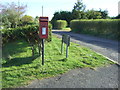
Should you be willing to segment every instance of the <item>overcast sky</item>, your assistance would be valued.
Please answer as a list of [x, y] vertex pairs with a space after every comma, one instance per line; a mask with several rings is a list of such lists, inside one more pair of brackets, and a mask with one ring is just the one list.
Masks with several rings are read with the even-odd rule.
[[[37, 16], [41, 16], [42, 14], [42, 4], [44, 8], [44, 12], [43, 14], [44, 16], [48, 16], [50, 20], [52, 18], [55, 11], [62, 11], [62, 10], [66, 11], [70, 11], [72, 10], [74, 5], [77, 0], [5, 0], [0, 0], [0, 3], [4, 4], [5, 3], [15, 2], [18, 3], [18, 1], [20, 2], [20, 6], [22, 4], [26, 5], [27, 3], [27, 9], [26, 14], [29, 15], [33, 16], [33, 17]], [[108, 10], [109, 14], [109, 16], [117, 16], [118, 14], [118, 4], [119, 0], [82, 0], [83, 4], [87, 5], [86, 6], [86, 10], [90, 9], [99, 10], [100, 7], [103, 10]]]

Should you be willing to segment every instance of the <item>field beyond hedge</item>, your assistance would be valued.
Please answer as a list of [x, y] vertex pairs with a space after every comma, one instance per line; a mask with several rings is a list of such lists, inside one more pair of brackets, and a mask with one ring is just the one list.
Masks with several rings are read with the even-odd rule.
[[112, 62], [102, 56], [97, 54], [93, 51], [88, 48], [75, 44], [71, 42], [71, 44], [69, 48], [69, 56], [67, 60], [65, 57], [65, 52], [62, 56], [60, 51], [61, 49], [61, 40], [54, 36], [53, 37], [51, 42], [49, 42], [45, 43], [45, 64], [43, 67], [41, 64], [41, 59], [38, 55], [38, 51], [36, 48], [36, 53], [34, 57], [32, 57], [32, 53], [29, 44], [24, 40], [19, 40], [12, 42], [7, 43], [3, 48], [2, 67], [2, 87], [4, 88], [8, 88], [13, 87], [11, 88], [17, 87], [28, 84], [32, 80], [37, 78], [38, 79], [44, 78], [57, 75], [60, 74], [62, 74], [69, 70], [79, 67], [80, 68], [88, 67], [93, 68], [106, 65], [113, 64]]
[[120, 24], [120, 19], [93, 19], [89, 20], [72, 20], [70, 24], [71, 30], [74, 32], [88, 34], [102, 37], [107, 38], [113, 39], [120, 40], [120, 30], [119, 32], [120, 28], [119, 30]]

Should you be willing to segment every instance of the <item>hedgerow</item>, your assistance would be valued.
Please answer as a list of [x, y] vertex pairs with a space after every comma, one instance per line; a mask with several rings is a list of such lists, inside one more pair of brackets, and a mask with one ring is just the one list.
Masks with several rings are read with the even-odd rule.
[[115, 39], [120, 40], [120, 31], [118, 29], [120, 25], [119, 26], [120, 22], [120, 19], [99, 19], [93, 20], [93, 19], [91, 20], [72, 20], [70, 24], [71, 29], [73, 32], [82, 33], [88, 34], [95, 35], [107, 38]]
[[[38, 35], [39, 31], [39, 26], [37, 25], [29, 25], [27, 26], [15, 28], [2, 29], [1, 31], [2, 33], [2, 45], [4, 45], [9, 42], [12, 41], [20, 39], [24, 39], [30, 43], [35, 43], [39, 42], [37, 41], [40, 40], [40, 39]], [[52, 25], [50, 23], [49, 26], [49, 39], [48, 37], [47, 41], [51, 41], [52, 38], [50, 37], [52, 37], [51, 34]]]
[[[38, 33], [39, 35], [39, 26], [37, 25], [29, 25], [27, 26], [15, 28], [3, 29], [1, 30], [2, 34], [2, 44], [3, 46], [8, 43], [12, 41], [19, 40], [19, 39], [23, 39], [27, 41], [31, 47], [32, 52], [32, 56], [36, 55], [35, 54], [35, 49], [36, 51], [35, 46], [36, 45], [38, 45], [39, 55], [41, 55], [41, 41], [43, 40], [40, 39]], [[52, 40], [52, 34], [51, 29], [52, 31], [52, 26], [49, 22], [49, 32], [48, 39], [45, 40], [48, 41], [48, 42]]]
[[57, 29], [62, 29], [66, 27], [67, 25], [67, 21], [63, 20], [56, 20], [58, 21], [54, 21], [53, 25], [54, 24], [53, 26], [55, 27], [52, 28]]

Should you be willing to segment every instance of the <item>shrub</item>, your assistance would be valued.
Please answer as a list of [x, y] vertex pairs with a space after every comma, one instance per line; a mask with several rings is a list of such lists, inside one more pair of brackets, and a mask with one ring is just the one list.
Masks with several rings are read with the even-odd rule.
[[67, 25], [67, 21], [63, 20], [58, 20], [54, 22], [54, 27], [52, 28], [57, 29], [62, 29], [66, 27]]
[[[11, 41], [17, 40], [18, 39], [22, 39], [20, 38], [24, 39], [30, 43], [32, 42], [33, 43], [37, 43], [39, 38], [38, 34], [39, 26], [37, 25], [29, 25], [27, 26], [15, 28], [3, 29], [1, 30], [2, 34], [2, 43], [3, 45]], [[52, 35], [52, 31], [51, 33], [52, 26], [53, 25], [49, 24], [49, 39], [48, 37], [47, 41], [51, 41], [52, 37], [51, 39]]]
[[120, 32], [119, 34], [120, 31], [118, 31], [118, 26], [120, 26], [119, 23], [120, 25], [120, 18], [119, 20], [117, 19], [97, 19], [95, 20], [72, 20], [70, 24], [70, 27], [73, 32], [75, 32], [89, 34], [95, 35], [107, 38], [115, 39], [119, 39], [120, 41]]
[[48, 41], [48, 42], [52, 40], [52, 24], [50, 22], [48, 25], [49, 30], [48, 34], [49, 33], [47, 41]]

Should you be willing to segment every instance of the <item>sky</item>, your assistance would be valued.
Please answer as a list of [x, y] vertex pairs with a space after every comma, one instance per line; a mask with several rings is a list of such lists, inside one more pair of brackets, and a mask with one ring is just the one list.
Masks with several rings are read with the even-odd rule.
[[[18, 1], [20, 2], [20, 5], [27, 5], [27, 9], [25, 14], [28, 15], [35, 17], [38, 16], [42, 16], [42, 5], [43, 7], [43, 16], [48, 16], [50, 21], [51, 19], [52, 18], [54, 13], [57, 11], [72, 11], [73, 7], [77, 1], [77, 0], [0, 0], [0, 3], [4, 4], [7, 3], [16, 2], [18, 5]], [[108, 10], [108, 15], [112, 17], [113, 16], [117, 16], [118, 14], [118, 3], [120, 0], [82, 0], [83, 4], [86, 5], [86, 10], [92, 10], [90, 9], [99, 10], [101, 8], [103, 10]]]

